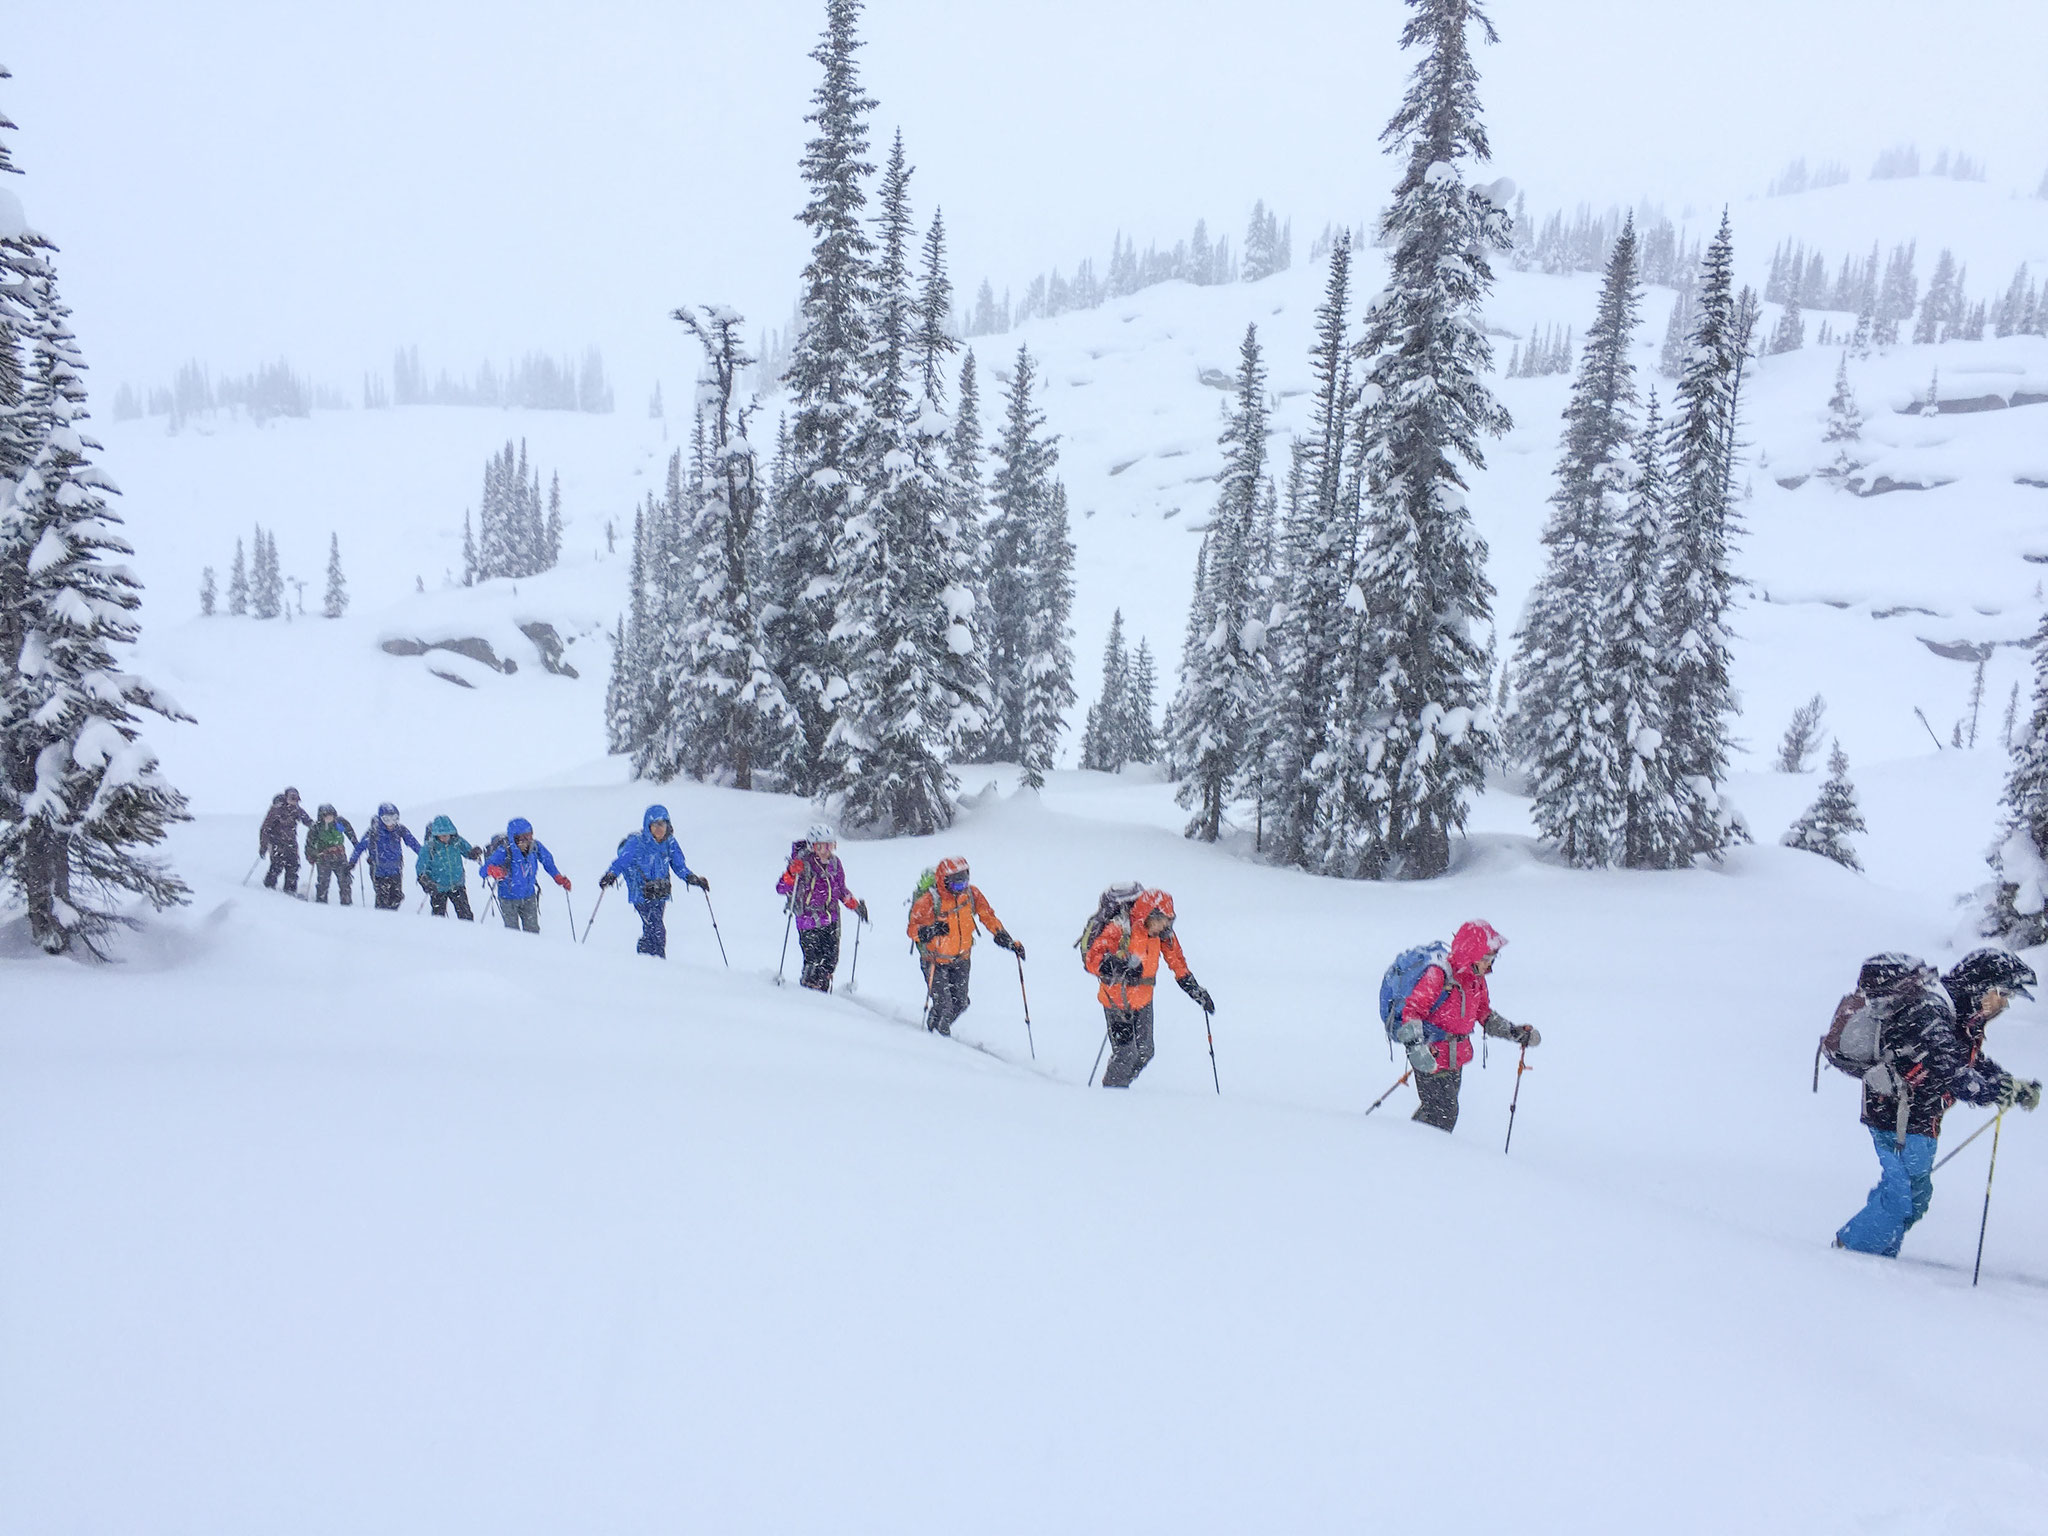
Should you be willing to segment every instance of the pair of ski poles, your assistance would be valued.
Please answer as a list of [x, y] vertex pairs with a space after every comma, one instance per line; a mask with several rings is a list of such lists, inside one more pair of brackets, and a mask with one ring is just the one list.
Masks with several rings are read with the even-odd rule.
[[[723, 964], [728, 968], [730, 963], [707, 888], [698, 887], [704, 896]], [[586, 943], [610, 887], [600, 884], [600, 896], [593, 907], [591, 917], [583, 928], [579, 943]], [[571, 932], [575, 933], [572, 904], [570, 910]], [[568, 893], [565, 889], [565, 902], [568, 898]]]
[[[1220, 1078], [1218, 1071], [1213, 1038], [1213, 1008], [1204, 1007], [1205, 1032], [1212, 1069], [1212, 1081], [1216, 1094], [1220, 1097]], [[1098, 1048], [1098, 1053], [1088, 1079], [1088, 1086], [1093, 1087], [1096, 1075], [1111, 1039], [1110, 1030], [1106, 1027], [1103, 1039]]]
[[2000, 1107], [1993, 1119], [1980, 1127], [1932, 1165], [1929, 1176], [1958, 1155], [1987, 1130], [1993, 1132], [1993, 1144], [1987, 1176], [1986, 1189], [1980, 1224], [1980, 1230], [1972, 1278], [1973, 1287], [1977, 1286], [1981, 1277], [1982, 1260], [1988, 1226], [1988, 1218], [2005, 1107]]
[[[1503, 1151], [1506, 1156], [1511, 1148], [1519, 1095], [1522, 1074], [1535, 1069], [1528, 1066], [1526, 1060], [1527, 1045], [1520, 1047], [1516, 1072], [1515, 1087], [1511, 1099], [1509, 1123]], [[1405, 1072], [1363, 1112], [1367, 1117], [1381, 1107], [1388, 1098], [1415, 1075], [1412, 1067]]]

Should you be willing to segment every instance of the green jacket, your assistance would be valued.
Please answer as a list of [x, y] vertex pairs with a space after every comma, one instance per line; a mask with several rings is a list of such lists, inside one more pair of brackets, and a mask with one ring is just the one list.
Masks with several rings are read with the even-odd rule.
[[345, 820], [339, 818], [331, 825], [323, 821], [315, 821], [305, 834], [305, 857], [308, 862], [317, 864], [324, 859], [346, 861], [355, 840], [353, 830]]
[[[442, 814], [430, 821], [416, 864], [416, 876], [427, 881], [435, 890], [446, 892], [463, 887], [465, 883], [464, 859], [480, 859], [480, 851], [459, 836], [451, 819]], [[441, 842], [446, 835], [451, 841]]]

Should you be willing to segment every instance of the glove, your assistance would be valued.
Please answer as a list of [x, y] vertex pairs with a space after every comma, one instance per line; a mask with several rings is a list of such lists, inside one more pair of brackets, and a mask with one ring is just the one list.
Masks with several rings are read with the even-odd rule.
[[1014, 952], [1021, 961], [1025, 958], [1024, 947], [1010, 936], [1006, 929], [999, 929], [994, 936], [994, 942], [1000, 947]]
[[1516, 1026], [1511, 1029], [1509, 1039], [1519, 1046], [1526, 1048], [1539, 1046], [1541, 1042], [1540, 1033], [1532, 1026]]
[[870, 921], [868, 905], [863, 899], [855, 903], [855, 910], [861, 922], [865, 924]]
[[946, 921], [940, 920], [921, 926], [918, 930], [917, 941], [921, 944], [929, 944], [935, 937], [950, 934], [950, 924]]
[[1140, 963], [1112, 953], [1103, 958], [1099, 965], [1098, 976], [1103, 985], [1118, 985], [1134, 978], [1132, 973], [1143, 974]]
[[1407, 1044], [1407, 1055], [1412, 1069], [1417, 1076], [1425, 1076], [1434, 1075], [1439, 1069], [1435, 1056], [1428, 1046], [1418, 1040]]
[[1178, 978], [1178, 984], [1182, 990], [1206, 1012], [1213, 1012], [1216, 1005], [1211, 994], [1196, 981], [1191, 973]]
[[2006, 1109], [2016, 1106], [2029, 1110], [2036, 1108], [2040, 1102], [2041, 1086], [2038, 1082], [2030, 1082], [2008, 1075], [2001, 1084], [1997, 1099], [1997, 1108]]
[[2042, 1082], [2035, 1080], [2023, 1085], [2015, 1099], [2021, 1108], [2030, 1112], [2039, 1106], [2042, 1096]]
[[702, 890], [708, 895], [710, 888], [710, 883], [706, 877], [693, 873], [688, 878], [686, 883]]
[[618, 883], [619, 877], [616, 873], [608, 872], [600, 878], [600, 889], [606, 889]]
[[501, 881], [505, 878], [506, 870], [501, 867], [493, 866], [485, 869], [484, 875], [492, 880]]
[[572, 891], [572, 885], [569, 878], [559, 874], [554, 877], [557, 884], [566, 892]]

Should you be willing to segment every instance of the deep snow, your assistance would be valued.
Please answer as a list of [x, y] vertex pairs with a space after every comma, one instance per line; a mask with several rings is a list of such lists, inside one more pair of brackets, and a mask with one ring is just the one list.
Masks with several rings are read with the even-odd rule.
[[[1006, 769], [964, 768], [962, 822], [945, 838], [845, 846], [853, 888], [873, 905], [855, 994], [825, 1000], [773, 984], [783, 916], [769, 887], [808, 806], [695, 785], [639, 786], [598, 755], [607, 630], [621, 603], [632, 509], [672, 447], [646, 419], [414, 409], [163, 435], [161, 422], [100, 426], [150, 593], [140, 664], [200, 718], [156, 736], [202, 816], [172, 843], [195, 905], [144, 927], [106, 969], [31, 958], [0, 928], [0, 1330], [0, 1528], [10, 1531], [1225, 1530], [2034, 1532], [2048, 1491], [2039, 1360], [2048, 1341], [2048, 1123], [2014, 1115], [2003, 1139], [1982, 1287], [1969, 1288], [1989, 1138], [1956, 1160], [1896, 1266], [1827, 1250], [1874, 1172], [1846, 1079], [1810, 1091], [1813, 1042], [1862, 955], [1893, 946], [1951, 959], [1992, 830], [2003, 706], [2039, 612], [2042, 407], [1928, 418], [1897, 414], [1927, 382], [2048, 374], [2038, 340], [1895, 351], [1851, 368], [1885, 473], [1953, 483], [1861, 499], [1809, 479], [1837, 354], [1813, 349], [1756, 365], [1737, 677], [1748, 707], [1735, 794], [1759, 838], [1718, 873], [1589, 875], [1556, 867], [1529, 840], [1526, 802], [1495, 787], [1450, 878], [1399, 888], [1318, 880], [1257, 863], [1248, 819], [1219, 849], [1185, 843], [1169, 785], [1064, 771], [1034, 800]], [[1256, 318], [1293, 426], [1320, 273], [1307, 267], [1250, 288], [1159, 290], [980, 343], [986, 421], [1019, 338], [1041, 357], [1076, 513], [1078, 689], [1087, 701], [1113, 606], [1173, 670], [1225, 395], [1200, 381]], [[616, 893], [580, 949], [551, 890], [541, 936], [301, 904], [242, 885], [263, 804], [286, 781], [357, 819], [392, 796], [415, 829], [443, 810], [474, 840], [525, 814], [564, 865], [586, 920], [603, 863], [651, 798], [672, 806], [692, 865], [709, 875], [732, 968], [720, 965], [701, 896], [676, 903], [667, 965], [639, 959]], [[1474, 915], [1508, 933], [1495, 1002], [1545, 1031], [1503, 1159], [1512, 1059], [1470, 1073], [1455, 1138], [1410, 1126], [1411, 1090], [1358, 1117], [1397, 1074], [1366, 1001], [1392, 953]], [[1159, 1058], [1126, 1096], [1083, 1089], [1102, 1023], [1069, 945], [1102, 883], [1136, 876], [1174, 891], [1194, 972], [1216, 993], [1217, 1097], [1196, 1009], [1162, 990]], [[1034, 1062], [1008, 957], [982, 948], [962, 1047], [923, 1036], [902, 917], [917, 871], [956, 850], [1029, 952]], [[533, 581], [444, 590], [484, 456], [511, 434], [562, 476], [570, 524], [563, 568]], [[1518, 424], [1473, 490], [1507, 637], [1536, 565], [1566, 379], [1503, 381]], [[1820, 780], [1763, 771], [1793, 706], [1821, 690], [1864, 801], [1866, 878], [1774, 845]], [[190, 593], [260, 519], [316, 602], [328, 531], [338, 528], [356, 605], [344, 621], [199, 620]], [[1585, 321], [1594, 280], [1511, 274], [1488, 315], [1503, 330]], [[1971, 674], [1926, 644], [1994, 643], [1977, 751], [1935, 750], [1912, 706], [1948, 737]], [[1993, 1028], [1993, 1053], [2025, 1075], [2048, 1075], [2042, 1008], [2024, 1004]], [[519, 663], [509, 676], [451, 654], [389, 656], [380, 641], [474, 637]], [[552, 623], [581, 678], [549, 675], [520, 624]], [[2043, 226], [1969, 203], [2023, 247]], [[1787, 232], [1855, 249], [1853, 220]], [[1654, 357], [1666, 296], [1652, 296], [1642, 358]]]

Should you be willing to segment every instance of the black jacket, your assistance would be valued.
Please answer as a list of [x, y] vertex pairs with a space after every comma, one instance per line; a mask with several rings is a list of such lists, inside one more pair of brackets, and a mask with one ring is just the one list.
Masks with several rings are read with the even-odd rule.
[[[1938, 1137], [1945, 1109], [1958, 1099], [1981, 1106], [1995, 1103], [2008, 1074], [1981, 1051], [1982, 1030], [1959, 1022], [1951, 994], [1929, 972], [1905, 982], [1889, 996], [1889, 1012], [1881, 1032], [1881, 1046], [1896, 1075], [1904, 1078], [1908, 1134]], [[1864, 1089], [1862, 1123], [1874, 1129], [1898, 1132], [1900, 1099]]]

